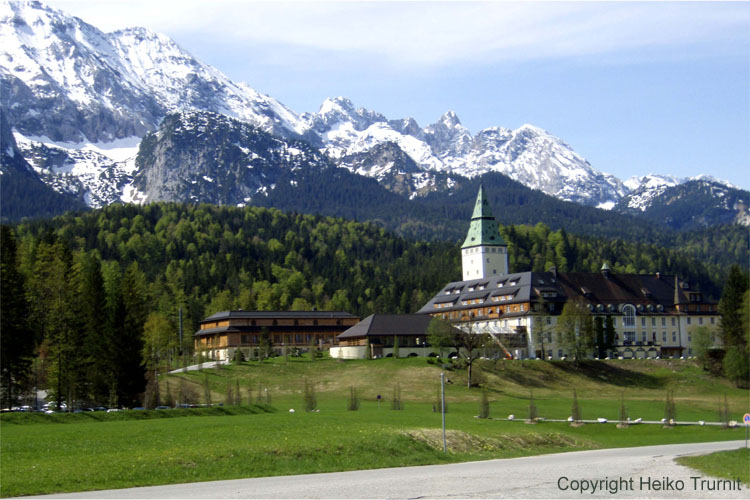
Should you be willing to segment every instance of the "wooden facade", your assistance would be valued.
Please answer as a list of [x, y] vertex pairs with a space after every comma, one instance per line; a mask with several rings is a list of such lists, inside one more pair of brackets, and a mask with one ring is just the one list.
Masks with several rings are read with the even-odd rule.
[[308, 311], [273, 312], [263, 311], [224, 311], [211, 316], [200, 322], [200, 328], [194, 335], [194, 344], [196, 352], [201, 353], [212, 359], [225, 360], [231, 358], [236, 349], [242, 349], [244, 356], [251, 355], [251, 350], [260, 347], [266, 337], [272, 349], [281, 354], [285, 349], [294, 348], [306, 349], [313, 345], [320, 349], [327, 349], [337, 344], [337, 336], [358, 322], [359, 318], [346, 312]]

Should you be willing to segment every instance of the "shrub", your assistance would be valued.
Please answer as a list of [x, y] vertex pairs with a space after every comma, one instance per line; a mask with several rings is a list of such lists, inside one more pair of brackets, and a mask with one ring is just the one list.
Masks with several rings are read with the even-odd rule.
[[577, 394], [576, 390], [574, 388], [573, 393], [573, 400], [571, 408], [571, 415], [574, 422], [579, 422], [582, 420], [581, 415], [580, 408], [578, 403]]
[[314, 386], [315, 385], [306, 378], [304, 380], [304, 401], [305, 411], [309, 412], [315, 410], [317, 407], [317, 401]]
[[350, 390], [349, 397], [347, 401], [347, 411], [355, 411], [359, 410], [360, 403], [356, 388], [354, 386], [350, 386]]
[[394, 410], [403, 410], [403, 404], [401, 400], [401, 394], [400, 383], [397, 382], [393, 390], [393, 398], [391, 404], [391, 408]]
[[533, 393], [530, 389], [529, 394], [528, 417], [528, 421], [535, 421], [538, 415], [537, 408], [534, 400]]
[[481, 393], [480, 400], [479, 414], [479, 418], [485, 418], [483, 419], [489, 418], [490, 414], [490, 405], [487, 396], [486, 390], [484, 388]]

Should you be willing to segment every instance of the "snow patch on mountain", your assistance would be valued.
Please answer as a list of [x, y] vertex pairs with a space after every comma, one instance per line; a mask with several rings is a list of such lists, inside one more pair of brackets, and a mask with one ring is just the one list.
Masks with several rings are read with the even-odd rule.
[[[53, 189], [60, 193], [73, 195], [82, 200], [88, 207], [99, 208], [120, 200], [122, 187], [132, 181], [133, 147], [114, 148], [115, 154], [130, 154], [130, 158], [120, 162], [103, 154], [92, 144], [75, 144], [68, 148], [58, 143], [37, 141], [14, 131], [14, 137], [20, 152], [43, 181]], [[125, 141], [125, 145], [133, 141]]]
[[317, 113], [301, 115], [308, 131], [317, 133], [323, 144], [321, 150], [338, 161], [340, 165], [360, 174], [382, 179], [389, 167], [384, 165], [377, 169], [363, 167], [346, 159], [362, 159], [361, 155], [385, 143], [395, 144], [423, 170], [472, 177], [491, 172], [500, 172], [528, 186], [560, 198], [592, 205], [612, 205], [628, 191], [615, 176], [599, 173], [567, 144], [538, 127], [526, 124], [516, 130], [495, 127], [482, 130], [474, 136], [461, 123], [455, 112], [448, 111], [433, 124], [421, 129], [414, 119], [389, 120], [379, 113], [355, 107], [349, 99], [338, 97], [325, 100]]
[[26, 135], [45, 135], [57, 141], [76, 142], [106, 142], [143, 134], [154, 129], [166, 113], [179, 110], [208, 110], [246, 121], [278, 135], [296, 137], [303, 129], [303, 124], [295, 113], [273, 98], [261, 94], [245, 84], [233, 82], [218, 70], [197, 60], [168, 37], [142, 28], [133, 28], [105, 33], [77, 18], [35, 2], [5, 2], [0, 3], [0, 79], [11, 90], [14, 103], [9, 111], [12, 126]]

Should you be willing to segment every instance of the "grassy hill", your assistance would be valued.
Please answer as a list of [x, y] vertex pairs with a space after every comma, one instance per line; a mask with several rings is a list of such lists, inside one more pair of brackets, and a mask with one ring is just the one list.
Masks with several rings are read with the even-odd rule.
[[[716, 420], [720, 401], [726, 393], [731, 419], [739, 420], [748, 403], [748, 392], [730, 387], [725, 381], [705, 375], [691, 360], [640, 360], [587, 363], [574, 369], [572, 363], [536, 361], [482, 361], [480, 372], [490, 400], [490, 419], [476, 419], [481, 389], [466, 389], [464, 370], [447, 370], [422, 358], [349, 361], [276, 358], [265, 362], [251, 362], [162, 377], [162, 396], [185, 394], [200, 402], [207, 384], [213, 404], [220, 402], [239, 385], [243, 405], [184, 410], [138, 411], [60, 415], [45, 422], [43, 414], [3, 414], [0, 419], [2, 461], [0, 495], [7, 496], [293, 474], [456, 462], [598, 448], [742, 439], [745, 429], [723, 429], [719, 426], [681, 425], [671, 428], [660, 425], [634, 425], [621, 429], [610, 423], [572, 427], [563, 422], [545, 422], [524, 426], [531, 388], [540, 417], [565, 419], [570, 413], [572, 391], [575, 387], [584, 420], [603, 417], [616, 421], [623, 396], [631, 418], [661, 419], [666, 390], [674, 389], [678, 420]], [[433, 410], [442, 371], [450, 381], [447, 388], [447, 454], [442, 451], [441, 415]], [[304, 412], [304, 379], [314, 383], [318, 412]], [[361, 400], [359, 411], [346, 410], [350, 387], [356, 387]], [[403, 410], [390, 409], [396, 384], [400, 385]], [[253, 403], [259, 394], [272, 396], [270, 404], [248, 405], [248, 389]], [[514, 422], [505, 418], [511, 413], [518, 417]]]
[[[604, 417], [613, 420], [618, 418], [621, 398], [625, 399], [632, 418], [662, 419], [666, 390], [674, 390], [679, 420], [717, 420], [720, 400], [726, 393], [733, 419], [739, 420], [747, 405], [749, 392], [734, 387], [724, 379], [714, 377], [700, 369], [693, 360], [631, 360], [589, 361], [576, 365], [571, 362], [480, 360], [477, 365], [482, 388], [487, 390], [494, 416], [505, 417], [510, 413], [525, 417], [531, 390], [541, 416], [548, 418], [568, 418], [574, 388], [581, 403], [584, 418]], [[181, 383], [196, 402], [203, 402], [206, 383], [210, 387], [212, 403], [224, 401], [228, 388], [235, 394], [239, 384], [242, 402], [248, 402], [248, 390], [255, 401], [259, 390], [270, 392], [272, 405], [300, 410], [303, 400], [304, 379], [312, 381], [320, 406], [344, 406], [351, 387], [355, 387], [361, 399], [367, 402], [377, 402], [377, 396], [381, 395], [381, 405], [390, 405], [395, 385], [400, 384], [401, 398], [406, 403], [430, 404], [435, 403], [441, 372], [446, 373], [448, 400], [454, 403], [478, 404], [481, 389], [466, 389], [466, 370], [448, 365], [430, 364], [423, 358], [339, 361], [331, 359], [312, 361], [308, 358], [280, 358], [260, 362], [247, 362], [222, 366], [221, 368], [170, 375], [162, 380], [161, 393], [165, 397], [168, 383], [171, 395], [176, 399]]]

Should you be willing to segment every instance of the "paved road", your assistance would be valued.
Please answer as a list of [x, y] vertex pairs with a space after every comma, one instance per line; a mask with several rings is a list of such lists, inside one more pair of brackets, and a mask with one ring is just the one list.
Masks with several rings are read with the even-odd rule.
[[[701, 475], [688, 468], [677, 465], [673, 459], [678, 456], [734, 449], [744, 446], [744, 441], [667, 445], [574, 452], [539, 456], [444, 465], [427, 466], [208, 482], [102, 491], [50, 496], [46, 498], [93, 498], [116, 499], [172, 498], [191, 499], [288, 498], [553, 498], [750, 498], [750, 490], [733, 482], [724, 482], [701, 476], [695, 483], [691, 478]], [[597, 492], [581, 491], [582, 480], [599, 481]], [[657, 481], [674, 490], [666, 491], [654, 489]]]

